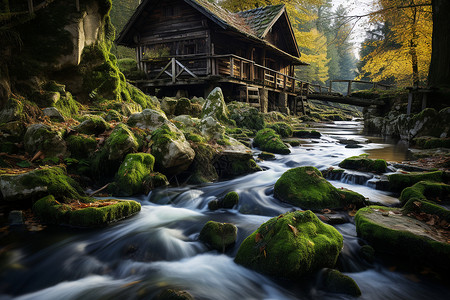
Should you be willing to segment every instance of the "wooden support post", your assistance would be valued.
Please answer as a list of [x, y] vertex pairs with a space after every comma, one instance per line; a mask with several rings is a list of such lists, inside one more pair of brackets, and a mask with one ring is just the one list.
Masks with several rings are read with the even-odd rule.
[[244, 76], [244, 62], [245, 61], [241, 60], [240, 65], [240, 80], [242, 80]]
[[426, 108], [427, 104], [427, 99], [428, 93], [426, 92], [423, 93], [422, 104], [422, 110], [424, 110]]
[[410, 115], [411, 113], [412, 102], [413, 98], [413, 94], [412, 90], [410, 90], [408, 96], [407, 112], [407, 115]]
[[76, 0], [76, 7], [78, 13], [80, 10], [80, 0]]
[[234, 77], [234, 58], [232, 57], [230, 57], [230, 77]]
[[351, 94], [352, 84], [352, 80], [350, 80], [349, 79], [348, 84], [347, 96], [350, 96]]
[[286, 75], [283, 75], [283, 81], [284, 79], [283, 84], [283, 90], [287, 89], [286, 88], [286, 83], [287, 79]]
[[329, 87], [329, 93], [332, 93], [332, 80], [330, 80]]
[[174, 57], [171, 59], [172, 73], [171, 75], [172, 79], [172, 83], [175, 83], [176, 81], [176, 59]]
[[255, 65], [254, 67], [254, 62], [251, 62], [250, 67], [250, 78], [249, 78], [252, 83], [254, 80], [254, 73], [255, 69], [254, 71]]
[[34, 14], [34, 9], [33, 0], [28, 0], [28, 7], [29, 13], [30, 15]]

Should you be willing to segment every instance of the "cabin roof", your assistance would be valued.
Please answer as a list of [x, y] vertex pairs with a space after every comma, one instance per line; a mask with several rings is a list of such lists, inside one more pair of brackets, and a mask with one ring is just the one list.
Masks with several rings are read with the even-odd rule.
[[[291, 25], [287, 16], [284, 4], [266, 6], [245, 11], [233, 13], [217, 5], [206, 0], [182, 0], [196, 9], [207, 17], [212, 21], [225, 30], [233, 30], [247, 37], [263, 43], [283, 55], [286, 56], [300, 64], [306, 64], [299, 59], [301, 55], [298, 49], [292, 29]], [[294, 44], [293, 48], [294, 52], [293, 54], [288, 53], [278, 48], [267, 41], [264, 38], [276, 22], [285, 13], [289, 29], [288, 35], [290, 34]], [[127, 46], [126, 38], [131, 28], [143, 11], [146, 5], [155, 0], [144, 0], [137, 9], [117, 38], [116, 43]]]

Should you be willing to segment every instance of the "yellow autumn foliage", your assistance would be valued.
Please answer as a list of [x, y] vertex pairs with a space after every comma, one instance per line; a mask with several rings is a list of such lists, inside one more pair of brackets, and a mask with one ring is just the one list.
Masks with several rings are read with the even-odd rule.
[[[378, 21], [382, 20], [387, 23], [391, 31], [383, 40], [375, 41], [372, 45], [377, 49], [364, 58], [366, 62], [362, 69], [363, 72], [357, 79], [363, 78], [364, 73], [369, 73], [372, 80], [377, 81], [381, 81], [390, 78], [394, 78], [398, 86], [407, 86], [413, 84], [413, 64], [417, 56], [418, 77], [419, 81], [423, 83], [427, 78], [429, 65], [431, 60], [431, 49], [432, 27], [431, 7], [425, 6], [414, 6], [428, 3], [430, 0], [414, 0], [414, 2], [402, 0], [379, 0], [379, 4], [382, 9], [380, 14], [374, 15], [373, 21]], [[414, 7], [407, 7], [411, 5], [412, 3]]]

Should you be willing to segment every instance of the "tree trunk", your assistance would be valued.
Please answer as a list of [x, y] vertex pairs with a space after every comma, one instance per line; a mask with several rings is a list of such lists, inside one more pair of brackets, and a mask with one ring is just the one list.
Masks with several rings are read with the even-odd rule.
[[412, 36], [411, 40], [410, 41], [410, 51], [412, 66], [413, 82], [413, 86], [417, 88], [419, 87], [420, 77], [419, 79], [418, 60], [416, 48], [417, 46], [417, 31], [416, 27], [417, 19], [417, 8], [415, 7], [413, 8], [413, 17], [411, 26]]
[[430, 64], [428, 79], [428, 86], [431, 88], [450, 88], [450, 16], [450, 0], [432, 0], [433, 22], [432, 49], [431, 63]]

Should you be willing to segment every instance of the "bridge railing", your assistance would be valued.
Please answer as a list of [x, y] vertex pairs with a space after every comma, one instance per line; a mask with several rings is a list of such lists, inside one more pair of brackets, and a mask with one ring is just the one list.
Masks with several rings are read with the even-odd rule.
[[328, 88], [328, 92], [331, 93], [332, 89], [333, 83], [347, 83], [347, 96], [351, 96], [352, 92], [352, 88], [353, 84], [357, 83], [358, 84], [371, 84], [374, 89], [377, 88], [381, 88], [386, 90], [391, 88], [394, 86], [387, 84], [383, 84], [383, 83], [367, 81], [359, 80], [330, 80], [329, 86]]

